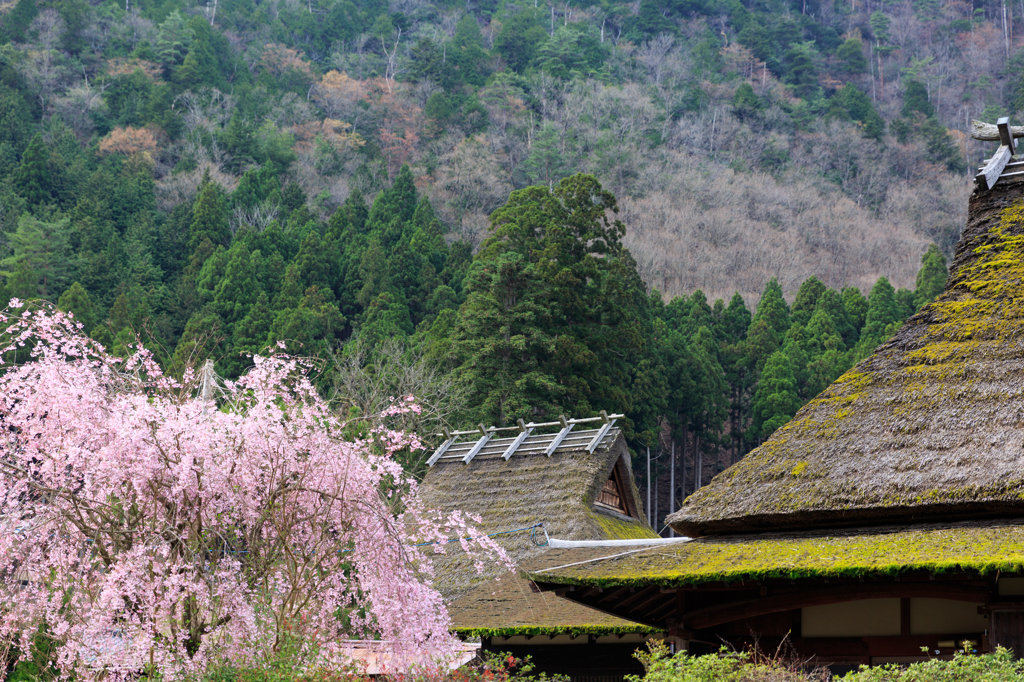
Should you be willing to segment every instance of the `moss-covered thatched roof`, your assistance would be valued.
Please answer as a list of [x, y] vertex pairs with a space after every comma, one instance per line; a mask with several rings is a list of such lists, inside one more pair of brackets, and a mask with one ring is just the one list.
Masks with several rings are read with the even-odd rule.
[[971, 197], [968, 223], [959, 244], [945, 291], [872, 355], [842, 376], [762, 445], [689, 498], [669, 522], [681, 534], [695, 536], [721, 532], [836, 527], [844, 525], [1024, 515], [1024, 291], [1024, 181], [1014, 177]]
[[[480, 518], [477, 528], [490, 535], [543, 524], [549, 536], [565, 540], [639, 539], [657, 537], [644, 519], [638, 491], [631, 475], [629, 453], [622, 434], [616, 429], [592, 455], [583, 448], [557, 451], [548, 457], [543, 454], [514, 454], [506, 461], [499, 454], [482, 454], [465, 465], [459, 460], [441, 460], [429, 470], [421, 486], [421, 494], [428, 507], [446, 512], [459, 510]], [[463, 633], [518, 634], [552, 634], [556, 632], [592, 632], [645, 631], [644, 626], [609, 616], [531, 589], [529, 582], [496, 566], [489, 566], [479, 575], [472, 560], [454, 545], [446, 546], [446, 554], [434, 556], [435, 584], [446, 598], [455, 629]], [[494, 537], [516, 564], [528, 559], [536, 559], [546, 553], [543, 530], [501, 534]], [[632, 516], [619, 515], [600, 508], [595, 500], [615, 467]]]
[[807, 578], [821, 579], [891, 577], [914, 572], [937, 574], [967, 572], [984, 575], [1024, 573], [1024, 522], [973, 521], [956, 524], [928, 524], [907, 527], [885, 526], [862, 530], [764, 533], [703, 538], [626, 553], [594, 550], [554, 550], [543, 556], [543, 562], [523, 565], [528, 577], [536, 582], [599, 587], [690, 587], [708, 583]]

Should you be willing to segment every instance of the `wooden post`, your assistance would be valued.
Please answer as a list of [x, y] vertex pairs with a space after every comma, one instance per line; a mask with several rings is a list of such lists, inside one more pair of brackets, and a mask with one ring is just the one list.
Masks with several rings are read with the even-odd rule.
[[998, 120], [997, 125], [998, 134], [1001, 145], [989, 160], [985, 167], [975, 177], [978, 187], [984, 191], [991, 189], [995, 184], [1015, 151], [1014, 136], [1015, 131], [1011, 130], [1007, 116]]
[[1014, 137], [1010, 128], [1008, 117], [1003, 117], [997, 120], [997, 127], [999, 134], [1001, 145], [1008, 146], [1012, 155], [1016, 152], [1015, 147]]

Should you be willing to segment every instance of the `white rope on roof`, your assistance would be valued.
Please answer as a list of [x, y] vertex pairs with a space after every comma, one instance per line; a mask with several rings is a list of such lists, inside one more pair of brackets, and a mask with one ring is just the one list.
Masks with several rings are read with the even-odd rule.
[[[606, 556], [598, 557], [547, 568], [537, 570], [532, 573], [538, 574], [586, 564], [620, 557], [649, 550], [651, 546], [645, 546], [639, 548]], [[693, 538], [686, 537], [684, 538], [667, 538], [661, 539], [665, 542], [659, 544], [677, 543], [690, 542]]]
[[552, 538], [548, 539], [548, 546], [552, 548], [564, 549], [583, 548], [618, 547], [624, 547], [653, 546], [676, 542], [682, 540], [688, 540], [691, 538], [679, 537], [673, 538], [652, 538], [617, 540], [589, 540], [579, 541], [563, 540]]

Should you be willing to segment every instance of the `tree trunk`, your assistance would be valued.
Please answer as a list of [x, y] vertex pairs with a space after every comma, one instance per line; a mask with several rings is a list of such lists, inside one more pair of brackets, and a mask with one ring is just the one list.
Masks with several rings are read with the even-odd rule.
[[702, 453], [699, 444], [699, 435], [695, 434], [694, 438], [695, 460], [696, 471], [695, 472], [695, 483], [694, 492], [698, 491], [702, 486]]
[[651, 489], [652, 485], [651, 478], [651, 468], [650, 449], [647, 445], [646, 452], [647, 457], [646, 478], [646, 507], [645, 511], [648, 522], [653, 525], [651, 514]]
[[[669, 511], [669, 515], [675, 512], [675, 471], [676, 467], [675, 448], [674, 437], [671, 442], [670, 469]], [[670, 529], [669, 537], [674, 537], [675, 535], [674, 530]]]

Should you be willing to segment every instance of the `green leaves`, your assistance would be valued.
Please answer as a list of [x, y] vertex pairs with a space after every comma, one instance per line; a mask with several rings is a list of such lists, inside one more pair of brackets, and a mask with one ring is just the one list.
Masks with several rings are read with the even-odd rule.
[[484, 244], [465, 283], [467, 295], [452, 340], [458, 364], [457, 377], [470, 389], [469, 405], [480, 405], [467, 419], [497, 424], [564, 412], [583, 417], [600, 409], [638, 411], [630, 417], [653, 424], [653, 420], [640, 413], [659, 402], [658, 364], [645, 343], [652, 329], [650, 303], [631, 257], [620, 242], [626, 228], [613, 217], [617, 207], [614, 195], [604, 190], [593, 176], [577, 175], [561, 180], [551, 192], [547, 187], [531, 187], [511, 193], [508, 203], [491, 215], [492, 235]]

